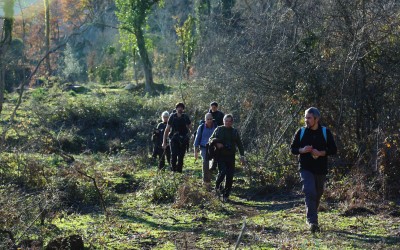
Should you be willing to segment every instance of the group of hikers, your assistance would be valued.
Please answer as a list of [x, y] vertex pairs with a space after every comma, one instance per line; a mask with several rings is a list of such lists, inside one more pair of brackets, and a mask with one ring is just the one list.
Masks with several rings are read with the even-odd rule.
[[[232, 187], [235, 168], [236, 147], [239, 151], [241, 164], [245, 165], [244, 149], [239, 132], [233, 127], [234, 117], [230, 114], [225, 114], [218, 109], [218, 102], [210, 102], [210, 108], [194, 134], [194, 157], [197, 161], [200, 152], [202, 159], [202, 172], [203, 184], [208, 191], [215, 190], [216, 195], [222, 198], [222, 202], [228, 202]], [[306, 214], [307, 222], [312, 233], [320, 231], [318, 220], [318, 208], [324, 189], [328, 167], [327, 156], [336, 154], [337, 148], [331, 130], [319, 124], [321, 116], [318, 108], [312, 107], [305, 110], [305, 126], [298, 129], [294, 135], [291, 145], [291, 151], [294, 155], [298, 155], [299, 169], [302, 186], [302, 190], [305, 195]], [[182, 173], [184, 157], [189, 145], [191, 136], [191, 122], [189, 116], [184, 113], [185, 105], [180, 102], [176, 104], [173, 112], [164, 111], [161, 115], [162, 121], [153, 132], [153, 141], [155, 145], [152, 157], [159, 160], [158, 169], [164, 169], [166, 165], [165, 160], [169, 163], [171, 171]], [[213, 169], [219, 169], [213, 188], [211, 182]], [[210, 151], [214, 153], [210, 162]]]
[[[216, 180], [214, 189], [224, 202], [227, 202], [232, 188], [234, 172], [236, 147], [239, 149], [241, 163], [244, 164], [244, 150], [240, 135], [237, 129], [233, 128], [233, 116], [230, 114], [225, 115], [223, 112], [219, 111], [217, 102], [211, 102], [209, 111], [204, 115], [204, 120], [198, 127], [195, 133], [194, 140], [194, 156], [197, 161], [200, 152], [202, 159], [202, 167], [203, 183], [207, 190], [211, 191], [212, 187], [211, 183], [212, 169], [218, 168], [218, 174]], [[190, 142], [191, 134], [190, 128], [191, 124], [189, 116], [184, 113], [185, 105], [180, 102], [175, 105], [175, 110], [170, 114], [165, 110], [161, 116], [163, 122], [159, 123], [153, 133], [153, 140], [155, 144], [153, 153], [153, 157], [159, 161], [158, 168], [163, 170], [166, 166], [165, 159], [169, 162], [171, 171], [181, 173], [183, 169], [183, 163], [185, 154]], [[213, 161], [210, 161], [207, 152], [208, 146], [214, 148], [215, 154]], [[226, 183], [223, 185], [224, 179]]]

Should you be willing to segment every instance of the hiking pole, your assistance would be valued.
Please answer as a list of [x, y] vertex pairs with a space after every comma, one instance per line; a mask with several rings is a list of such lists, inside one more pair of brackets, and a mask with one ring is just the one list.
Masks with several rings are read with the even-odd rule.
[[245, 230], [246, 226], [246, 217], [244, 217], [243, 225], [240, 233], [238, 238], [234, 249], [236, 250], [238, 247], [240, 243], [241, 239], [242, 236]]

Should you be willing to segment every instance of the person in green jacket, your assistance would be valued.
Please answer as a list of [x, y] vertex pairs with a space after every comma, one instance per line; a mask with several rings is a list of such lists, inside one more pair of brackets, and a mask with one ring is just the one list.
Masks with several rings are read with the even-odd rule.
[[[219, 153], [216, 159], [218, 163], [218, 172], [215, 189], [217, 194], [223, 196], [223, 202], [228, 202], [230, 193], [232, 188], [234, 172], [235, 170], [235, 159], [236, 147], [238, 148], [240, 155], [240, 161], [243, 166], [245, 162], [244, 155], [244, 150], [242, 142], [239, 134], [237, 129], [233, 128], [233, 122], [234, 120], [232, 114], [228, 114], [224, 116], [223, 121], [224, 125], [217, 127], [209, 139], [209, 143], [211, 144], [213, 140], [219, 140], [216, 144]], [[223, 188], [222, 183], [225, 178], [225, 185]]]

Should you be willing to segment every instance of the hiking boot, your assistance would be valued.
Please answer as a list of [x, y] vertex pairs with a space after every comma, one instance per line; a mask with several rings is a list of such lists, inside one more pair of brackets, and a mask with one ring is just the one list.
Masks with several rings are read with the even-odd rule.
[[229, 202], [229, 197], [225, 195], [224, 194], [222, 202], [223, 201], [225, 203]]
[[311, 224], [310, 225], [310, 229], [311, 233], [313, 233], [320, 232], [320, 228], [319, 228], [318, 224], [313, 223]]

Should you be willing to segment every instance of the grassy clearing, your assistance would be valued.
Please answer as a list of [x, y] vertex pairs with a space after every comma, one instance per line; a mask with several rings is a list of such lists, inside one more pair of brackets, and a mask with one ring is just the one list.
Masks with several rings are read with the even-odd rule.
[[[0, 154], [1, 197], [0, 218], [12, 218], [16, 221], [4, 220], [0, 226], [13, 229], [17, 237], [28, 236], [35, 239], [42, 238], [45, 244], [56, 237], [77, 234], [83, 237], [87, 249], [234, 249], [244, 222], [246, 226], [239, 245], [239, 249], [397, 249], [400, 242], [400, 220], [398, 213], [390, 216], [387, 208], [376, 204], [372, 205], [374, 213], [350, 213], [351, 216], [344, 216], [349, 205], [324, 203], [320, 215], [321, 233], [311, 234], [305, 222], [303, 195], [298, 191], [284, 192], [275, 185], [280, 179], [274, 176], [279, 171], [291, 171], [289, 167], [263, 172], [258, 170], [248, 171], [238, 165], [230, 203], [223, 203], [212, 193], [206, 191], [201, 184], [201, 160], [195, 162], [191, 152], [186, 155], [183, 174], [174, 174], [167, 170], [158, 172], [156, 163], [149, 159], [147, 144], [151, 130], [148, 123], [176, 99], [171, 96], [154, 98], [140, 96], [122, 89], [93, 86], [87, 91], [80, 93], [38, 89], [27, 91], [30, 98], [17, 113], [16, 128], [8, 131], [6, 137], [8, 148]], [[0, 122], [5, 123], [11, 113], [8, 103]], [[69, 161], [58, 149], [73, 155], [74, 161]], [[37, 217], [44, 208], [49, 210], [42, 220]], [[40, 199], [34, 198], [38, 190], [43, 190]], [[21, 224], [19, 209], [26, 214]], [[255, 177], [258, 173], [263, 175], [255, 185]], [[400, 212], [395, 202], [391, 207]], [[30, 230], [25, 229], [27, 224], [32, 225]], [[11, 149], [13, 144], [21, 150]], [[297, 180], [284, 180], [296, 184]], [[279, 176], [288, 176], [283, 172]], [[11, 192], [10, 197], [4, 196]]]
[[[233, 249], [245, 220], [246, 225], [239, 249], [396, 249], [399, 241], [400, 218], [381, 214], [366, 216], [357, 215], [349, 217], [343, 216], [341, 210], [334, 207], [320, 213], [321, 233], [311, 234], [305, 222], [304, 208], [302, 195], [296, 192], [262, 197], [256, 197], [250, 200], [246, 199], [249, 194], [242, 191], [247, 189], [234, 189], [231, 203], [223, 204], [213, 195], [209, 196], [210, 204], [204, 207], [197, 205], [181, 208], [177, 207], [176, 203], [151, 203], [145, 193], [149, 187], [141, 185], [137, 191], [118, 195], [117, 202], [109, 204], [109, 216], [107, 217], [97, 212], [82, 214], [75, 213], [56, 218], [52, 222], [60, 231], [64, 235], [75, 233], [82, 235], [87, 247], [114, 249]], [[169, 172], [160, 173], [156, 171], [156, 165], [151, 165], [134, 172], [133, 179], [146, 183], [151, 182], [157, 175], [161, 175], [165, 178], [178, 178], [183, 186], [190, 179], [192, 185], [197, 186], [201, 189], [199, 166], [195, 165], [192, 157], [186, 159], [187, 166], [184, 170], [183, 177], [175, 177]], [[111, 179], [112, 172], [108, 170], [106, 174]], [[236, 178], [245, 178], [239, 174]]]

